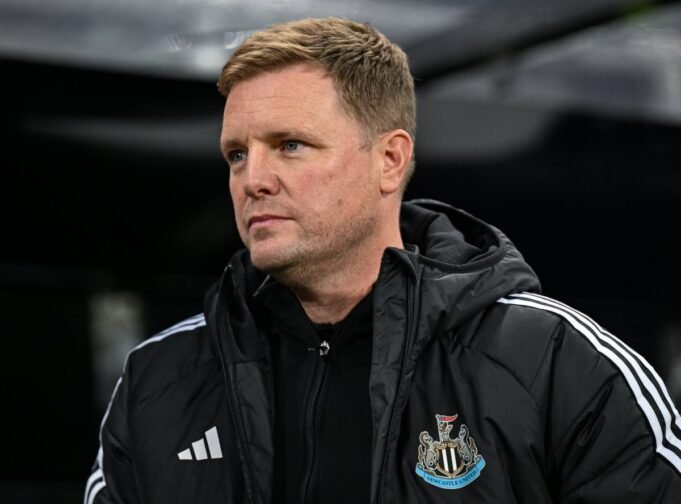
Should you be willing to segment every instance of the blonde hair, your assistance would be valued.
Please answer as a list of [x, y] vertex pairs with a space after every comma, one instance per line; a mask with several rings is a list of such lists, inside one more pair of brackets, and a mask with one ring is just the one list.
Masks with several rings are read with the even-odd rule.
[[[410, 72], [406, 54], [385, 36], [369, 25], [338, 18], [303, 20], [274, 25], [247, 38], [224, 65], [218, 83], [218, 89], [226, 98], [234, 85], [262, 73], [298, 63], [308, 62], [313, 65], [318, 65], [333, 79], [340, 103], [344, 110], [358, 121], [364, 130], [368, 146], [377, 135], [396, 129], [404, 129], [414, 140], [416, 127], [416, 110], [413, 78]], [[414, 163], [412, 159], [406, 174], [403, 189], [413, 173]]]

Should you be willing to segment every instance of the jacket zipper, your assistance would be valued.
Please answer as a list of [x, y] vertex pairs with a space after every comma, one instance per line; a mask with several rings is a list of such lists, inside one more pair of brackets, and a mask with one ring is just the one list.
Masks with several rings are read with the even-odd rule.
[[330, 350], [330, 344], [326, 341], [322, 341], [318, 348], [320, 357], [315, 368], [314, 374], [312, 391], [308, 401], [308, 405], [304, 421], [306, 450], [305, 457], [304, 475], [301, 487], [301, 503], [305, 504], [309, 499], [310, 487], [314, 470], [315, 454], [315, 421], [317, 404], [327, 365], [327, 356]]
[[388, 455], [391, 444], [391, 439], [397, 406], [404, 384], [404, 370], [409, 352], [409, 342], [413, 339], [414, 327], [414, 288], [408, 281], [407, 286], [407, 330], [404, 341], [402, 345], [402, 350], [400, 372], [395, 398], [391, 409], [385, 448], [379, 479], [379, 487], [377, 497], [378, 504], [383, 504], [385, 501], [385, 481], [387, 469]]
[[[222, 339], [222, 335], [227, 330], [226, 326], [226, 311], [222, 311], [223, 285], [221, 284], [218, 294], [217, 311], [218, 309], [217, 318], [218, 330], [217, 339], [218, 347], [223, 365], [223, 376], [226, 387], [228, 407], [231, 414], [235, 429], [237, 440], [237, 446], [240, 452], [241, 458], [246, 470], [244, 476], [246, 489], [249, 496], [249, 503], [255, 504], [255, 496], [253, 486], [253, 471], [251, 463], [243, 434], [244, 428], [240, 411], [237, 402], [233, 396], [233, 391], [232, 382], [227, 367]], [[231, 281], [232, 269], [231, 264], [225, 269], [225, 274], [229, 276]]]

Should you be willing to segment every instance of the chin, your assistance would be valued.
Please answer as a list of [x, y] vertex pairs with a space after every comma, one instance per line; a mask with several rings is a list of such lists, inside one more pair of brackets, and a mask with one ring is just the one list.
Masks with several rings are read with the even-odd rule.
[[259, 270], [269, 273], [276, 273], [276, 272], [288, 269], [291, 265], [291, 258], [286, 256], [282, 251], [264, 250], [259, 250], [256, 248], [250, 251], [250, 256], [252, 264]]

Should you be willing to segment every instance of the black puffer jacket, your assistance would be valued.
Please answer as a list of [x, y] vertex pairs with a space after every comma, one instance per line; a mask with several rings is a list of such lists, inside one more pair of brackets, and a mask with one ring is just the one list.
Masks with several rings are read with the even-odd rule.
[[[371, 503], [546, 503], [640, 504], [681, 502], [681, 421], [660, 379], [641, 358], [585, 316], [568, 307], [538, 294], [538, 280], [511, 243], [496, 229], [464, 213], [437, 202], [423, 201], [402, 206], [403, 241], [416, 245], [418, 250], [386, 250], [374, 292], [374, 341], [369, 385], [373, 423]], [[268, 341], [258, 333], [250, 303], [263, 279], [251, 266], [246, 252], [240, 252], [232, 260], [219, 286], [208, 295], [205, 314], [189, 319], [144, 342], [130, 353], [102, 424], [100, 453], [86, 488], [85, 503], [269, 503], [273, 476], [273, 403]]]

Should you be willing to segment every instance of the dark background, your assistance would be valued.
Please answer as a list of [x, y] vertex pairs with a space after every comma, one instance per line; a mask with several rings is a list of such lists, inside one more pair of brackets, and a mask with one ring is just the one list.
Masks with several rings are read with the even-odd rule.
[[[102, 297], [122, 295], [135, 306], [139, 340], [202, 310], [203, 291], [217, 278], [232, 252], [241, 246], [234, 228], [226, 169], [217, 148], [223, 101], [212, 80], [177, 78], [7, 56], [0, 58], [0, 94], [3, 98], [0, 138], [2, 240], [0, 250], [0, 315], [5, 325], [0, 375], [2, 406], [0, 421], [0, 502], [71, 502], [80, 497], [98, 446], [97, 429], [115, 373], [103, 373], [94, 356], [97, 352], [94, 303]], [[443, 74], [426, 66], [418, 80], [420, 109], [416, 175], [405, 198], [432, 197], [465, 209], [506, 231], [541, 277], [545, 293], [585, 311], [656, 365], [679, 405], [681, 397], [678, 369], [681, 358], [681, 270], [679, 229], [681, 192], [681, 119], [608, 106], [611, 82], [630, 82], [625, 75], [600, 84], [596, 77], [582, 76], [604, 95], [594, 103], [501, 98], [480, 93], [448, 95], [450, 76], [467, 75], [484, 65], [484, 50], [479, 60], [453, 57]], [[510, 137], [522, 130], [528, 135], [504, 148], [491, 141]], [[115, 351], [110, 359], [119, 371], [123, 360]]]

